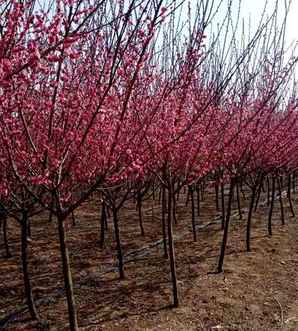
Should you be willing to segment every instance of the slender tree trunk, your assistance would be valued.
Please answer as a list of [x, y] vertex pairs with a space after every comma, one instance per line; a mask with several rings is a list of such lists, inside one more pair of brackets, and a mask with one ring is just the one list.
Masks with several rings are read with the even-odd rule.
[[164, 256], [166, 258], [168, 258], [167, 242], [166, 225], [166, 217], [165, 217], [167, 205], [166, 207], [166, 194], [164, 186], [162, 188], [162, 230], [163, 238]]
[[279, 199], [281, 215], [281, 221], [282, 225], [286, 225], [285, 224], [284, 209], [282, 197], [282, 182], [281, 178], [278, 178], [278, 187]]
[[242, 195], [244, 200], [246, 200], [245, 191], [244, 193], [243, 185], [243, 181], [241, 178], [240, 185], [240, 191]]
[[64, 219], [58, 216], [58, 227], [60, 246], [60, 250], [62, 262], [63, 270], [64, 281], [67, 299], [68, 310], [69, 318], [69, 327], [71, 331], [77, 331], [79, 330], [78, 326], [77, 315], [75, 304], [75, 299], [73, 287], [73, 283], [70, 264], [69, 255], [66, 238], [66, 234], [64, 226]]
[[237, 183], [236, 186], [236, 191], [237, 205], [239, 217], [239, 220], [242, 220], [242, 214], [241, 207], [240, 198], [239, 187], [239, 183]]
[[175, 225], [177, 225], [178, 221], [177, 223], [177, 217], [176, 210], [177, 208], [176, 197], [173, 191], [173, 217]]
[[[178, 202], [180, 198], [180, 190], [182, 189], [178, 189], [176, 196], [176, 201]], [[180, 185], [180, 183], [177, 184]], [[178, 187], [179, 187], [179, 186], [178, 185]]]
[[196, 185], [197, 201], [197, 216], [200, 216], [200, 189], [198, 185]]
[[104, 199], [102, 202], [101, 214], [100, 229], [100, 248], [104, 248], [105, 235], [106, 219], [107, 218], [106, 211], [106, 205]]
[[266, 180], [267, 182], [267, 205], [269, 208], [270, 204], [270, 181], [268, 175]]
[[11, 253], [10, 252], [8, 241], [7, 234], [7, 216], [5, 215], [2, 220], [3, 234], [4, 243], [6, 254], [6, 258], [8, 258], [12, 257]]
[[271, 200], [269, 212], [268, 221], [268, 232], [269, 236], [272, 236], [272, 217], [274, 205], [275, 197], [275, 177], [272, 177], [272, 185]]
[[191, 211], [192, 217], [191, 215], [192, 225], [193, 239], [196, 243], [197, 239], [196, 231], [195, 216], [195, 208], [194, 195], [194, 191], [192, 186], [190, 184], [189, 188], [191, 200]]
[[27, 240], [28, 232], [28, 218], [27, 211], [23, 210], [22, 212], [21, 233], [21, 258], [22, 264], [23, 276], [25, 295], [27, 303], [31, 318], [35, 320], [39, 320], [39, 318], [34, 301], [32, 292], [32, 288], [31, 283], [28, 267], [28, 257], [27, 252], [28, 244]]
[[288, 177], [287, 195], [289, 203], [290, 209], [292, 216], [293, 217], [295, 217], [295, 214], [292, 201], [291, 194], [291, 174], [289, 174]]
[[173, 237], [172, 220], [173, 209], [172, 208], [173, 190], [172, 186], [171, 179], [170, 180], [168, 194], [168, 236], [169, 248], [170, 264], [171, 274], [172, 284], [173, 302], [173, 306], [178, 308], [179, 304], [179, 300], [177, 282], [176, 268], [175, 255], [174, 241]]
[[215, 185], [215, 199], [216, 207], [216, 211], [219, 211], [219, 187], [217, 182]]
[[235, 179], [233, 177], [231, 180], [229, 192], [228, 202], [226, 218], [224, 225], [224, 230], [221, 248], [218, 266], [217, 272], [220, 273], [223, 271], [223, 266], [225, 254], [226, 247], [227, 243], [229, 226], [231, 211], [232, 202], [235, 183]]
[[162, 188], [160, 188], [159, 191], [158, 200], [159, 204], [161, 204], [162, 196]]
[[246, 234], [246, 248], [247, 252], [250, 252], [251, 250], [250, 246], [251, 232], [251, 222], [253, 210], [254, 202], [255, 200], [257, 183], [253, 185], [251, 195], [249, 208], [247, 221]]
[[186, 200], [186, 204], [185, 204], [187, 208], [189, 202], [190, 196], [190, 192], [188, 188], [187, 193]]
[[123, 259], [122, 248], [120, 238], [119, 224], [118, 217], [118, 212], [116, 208], [114, 206], [112, 209], [113, 217], [113, 221], [115, 234], [117, 250], [118, 266], [119, 271], [119, 275], [120, 279], [124, 279], [125, 278], [124, 271], [124, 264]]
[[224, 229], [225, 217], [225, 204], [224, 189], [224, 185], [222, 181], [221, 186], [221, 205], [222, 221], [221, 226], [222, 230]]
[[260, 196], [261, 198], [261, 193], [263, 185], [263, 178], [262, 178], [258, 187], [256, 199], [254, 210], [256, 213], [259, 204]]
[[141, 232], [141, 235], [144, 236], [145, 236], [145, 233], [143, 223], [142, 206], [142, 197], [140, 192], [138, 192], [137, 195], [137, 204], [139, 220], [139, 224]]

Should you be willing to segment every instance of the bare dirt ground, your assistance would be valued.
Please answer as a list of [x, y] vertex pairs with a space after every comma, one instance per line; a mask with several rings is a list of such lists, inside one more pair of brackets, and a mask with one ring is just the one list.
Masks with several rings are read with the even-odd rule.
[[[142, 237], [139, 233], [137, 214], [131, 202], [120, 212], [121, 236], [126, 260], [125, 269], [126, 279], [119, 282], [116, 265], [116, 254], [111, 221], [105, 249], [99, 249], [99, 203], [95, 200], [82, 206], [76, 213], [77, 224], [72, 228], [70, 219], [68, 235], [80, 329], [85, 331], [100, 330], [235, 330], [298, 330], [298, 221], [288, 216], [289, 212], [286, 207], [287, 222], [285, 226], [280, 225], [280, 216], [277, 200], [273, 222], [273, 237], [269, 238], [266, 231], [267, 207], [262, 205], [253, 217], [252, 244], [252, 253], [245, 253], [245, 223], [247, 212], [241, 222], [235, 214], [232, 220], [223, 274], [208, 274], [216, 269], [221, 239], [220, 222], [213, 222], [216, 214], [213, 194], [207, 193], [205, 199], [202, 203], [201, 216], [196, 220], [201, 227], [198, 231], [198, 240], [195, 244], [192, 240], [190, 217], [190, 206], [185, 208], [185, 196], [181, 198], [178, 204], [178, 224], [174, 226], [176, 241], [177, 271], [181, 303], [178, 309], [171, 309], [171, 285], [168, 261], [163, 258], [161, 245], [149, 245], [161, 239], [160, 208], [156, 200], [152, 213], [152, 203], [148, 201], [144, 207], [144, 220], [146, 236]], [[45, 214], [32, 219], [32, 240], [29, 247], [30, 262], [29, 263], [37, 306], [42, 318], [49, 321], [49, 330], [68, 330], [66, 301], [61, 270], [58, 236], [55, 221], [48, 223], [48, 215]], [[22, 277], [19, 256], [19, 228], [14, 220], [9, 220], [9, 236], [13, 258], [9, 259], [0, 258], [0, 330], [38, 330], [42, 329], [34, 322], [30, 321], [23, 297]], [[4, 254], [1, 235], [0, 254]]]

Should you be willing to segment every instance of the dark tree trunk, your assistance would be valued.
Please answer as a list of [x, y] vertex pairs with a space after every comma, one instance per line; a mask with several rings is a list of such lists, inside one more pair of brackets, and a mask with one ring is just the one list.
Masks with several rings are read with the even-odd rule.
[[32, 220], [28, 219], [27, 224], [28, 230], [27, 235], [27, 239], [29, 237], [30, 239], [32, 235], [31, 230], [31, 221]]
[[195, 216], [195, 208], [194, 195], [194, 191], [192, 186], [190, 184], [189, 188], [191, 200], [191, 211], [192, 217], [191, 215], [192, 225], [193, 239], [196, 243], [197, 239], [196, 231]]
[[217, 182], [215, 185], [215, 199], [216, 207], [216, 211], [219, 211], [219, 187]]
[[278, 189], [279, 199], [281, 215], [281, 221], [282, 225], [286, 225], [285, 224], [284, 209], [282, 195], [282, 179], [280, 178], [278, 178]]
[[164, 256], [166, 258], [168, 258], [167, 242], [166, 225], [166, 215], [165, 217], [167, 205], [166, 202], [166, 194], [164, 186], [162, 188], [162, 230], [163, 238]]
[[69, 320], [69, 327], [71, 331], [77, 331], [79, 330], [78, 326], [77, 315], [75, 304], [75, 299], [73, 287], [73, 283], [70, 265], [69, 255], [66, 238], [66, 234], [64, 226], [64, 219], [58, 216], [58, 227], [60, 246], [60, 250], [62, 262], [63, 270], [64, 281], [67, 299], [68, 310]]
[[137, 197], [137, 204], [139, 220], [139, 224], [141, 232], [141, 235], [144, 236], [145, 236], [145, 233], [143, 223], [142, 206], [142, 197], [140, 192], [138, 190]]
[[241, 207], [240, 198], [239, 187], [239, 183], [237, 183], [236, 188], [237, 201], [237, 205], [239, 217], [240, 220], [242, 220], [242, 214]]
[[197, 216], [200, 216], [200, 189], [198, 185], [196, 186], [197, 200]]
[[117, 253], [118, 263], [119, 275], [120, 279], [124, 279], [125, 278], [124, 271], [124, 266], [122, 250], [120, 238], [119, 224], [118, 217], [118, 212], [116, 208], [114, 206], [112, 209], [113, 216], [113, 220], [115, 236], [116, 241]]
[[292, 216], [293, 217], [295, 217], [295, 214], [292, 201], [291, 194], [291, 174], [289, 174], [288, 177], [287, 195], [289, 203], [290, 209]]
[[158, 200], [159, 204], [161, 204], [162, 196], [162, 188], [160, 188], [159, 191]]
[[105, 235], [106, 225], [106, 217], [107, 219], [106, 210], [106, 205], [104, 199], [102, 202], [101, 214], [100, 229], [100, 248], [104, 248]]
[[256, 195], [256, 193], [257, 183], [253, 185], [251, 195], [249, 208], [247, 221], [246, 234], [246, 248], [247, 252], [250, 252], [251, 250], [250, 246], [251, 232], [251, 222], [253, 210], [254, 203]]
[[176, 210], [177, 212], [176, 208], [177, 210], [176, 196], [174, 192], [172, 193], [173, 195], [173, 217], [175, 225], [177, 225], [178, 221], [177, 223], [177, 217]]
[[25, 295], [27, 303], [31, 318], [35, 320], [39, 320], [39, 318], [35, 305], [33, 297], [32, 290], [31, 281], [28, 268], [28, 257], [27, 252], [28, 244], [27, 240], [28, 234], [28, 217], [27, 212], [23, 210], [22, 212], [21, 233], [21, 256], [22, 266], [23, 276]]
[[224, 229], [223, 237], [222, 241], [220, 255], [218, 265], [217, 273], [221, 273], [223, 270], [223, 266], [225, 254], [226, 247], [227, 243], [229, 226], [231, 211], [232, 202], [235, 183], [235, 179], [233, 178], [232, 177], [230, 185], [228, 201], [226, 219], [225, 218]]
[[240, 185], [240, 190], [244, 200], [246, 200], [245, 191], [244, 193], [243, 185], [243, 181], [241, 178]]
[[262, 178], [258, 187], [256, 199], [254, 210], [256, 213], [259, 203], [259, 202], [261, 195], [263, 184], [263, 178]]
[[266, 180], [267, 182], [267, 205], [269, 208], [270, 204], [270, 181], [268, 175]]
[[224, 229], [225, 217], [225, 204], [224, 189], [224, 185], [222, 181], [221, 186], [221, 205], [222, 221], [221, 226], [222, 230]]
[[173, 207], [172, 209], [173, 191], [172, 184], [170, 181], [169, 185], [168, 196], [168, 235], [169, 249], [170, 265], [172, 284], [173, 304], [174, 308], [179, 306], [179, 300], [177, 282], [176, 267], [175, 256], [174, 241], [173, 236], [172, 221]]
[[271, 200], [269, 212], [268, 221], [268, 232], [269, 236], [272, 236], [272, 217], [274, 205], [275, 197], [275, 177], [272, 177], [272, 185]]

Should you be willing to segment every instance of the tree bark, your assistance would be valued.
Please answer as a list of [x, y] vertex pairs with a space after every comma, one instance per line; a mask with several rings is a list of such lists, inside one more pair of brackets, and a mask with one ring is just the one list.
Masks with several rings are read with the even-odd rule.
[[139, 219], [139, 224], [141, 232], [141, 235], [144, 236], [145, 236], [145, 233], [143, 223], [142, 206], [142, 197], [140, 192], [138, 190], [137, 197], [137, 204]]
[[218, 265], [217, 273], [221, 273], [223, 270], [223, 266], [225, 254], [226, 247], [227, 243], [229, 226], [231, 211], [232, 202], [235, 183], [235, 179], [233, 178], [232, 177], [230, 185], [228, 201], [226, 218], [225, 221], [224, 226], [224, 230], [221, 248], [219, 260]]
[[272, 217], [274, 205], [275, 195], [275, 177], [272, 177], [272, 185], [271, 200], [269, 212], [268, 221], [268, 232], [269, 236], [272, 236]]
[[222, 181], [221, 186], [221, 205], [222, 221], [221, 226], [222, 230], [224, 229], [225, 217], [225, 206], [224, 189], [224, 185]]
[[215, 185], [215, 199], [216, 207], [216, 211], [219, 211], [219, 187], [217, 183]]
[[23, 276], [25, 295], [27, 303], [31, 318], [34, 320], [39, 320], [39, 318], [36, 307], [35, 305], [33, 296], [32, 291], [31, 281], [28, 268], [28, 255], [27, 253], [28, 243], [27, 239], [28, 235], [28, 218], [27, 211], [23, 210], [22, 212], [21, 231], [21, 258], [22, 264]]
[[194, 191], [192, 186], [190, 184], [189, 188], [191, 200], [191, 215], [192, 225], [193, 239], [195, 243], [197, 240], [196, 230], [195, 217], [195, 208], [194, 195]]
[[168, 236], [169, 247], [170, 265], [172, 284], [173, 304], [174, 308], [179, 306], [179, 299], [177, 281], [176, 269], [175, 254], [175, 253], [172, 224], [172, 216], [173, 210], [172, 206], [173, 192], [172, 184], [170, 179], [169, 187], [168, 192]]
[[69, 255], [66, 238], [66, 234], [64, 226], [64, 219], [58, 216], [58, 227], [60, 246], [60, 250], [62, 262], [64, 281], [67, 299], [68, 310], [69, 318], [69, 327], [71, 331], [79, 331], [78, 325], [76, 308], [75, 304], [75, 300], [73, 287], [73, 283], [70, 265]]
[[281, 215], [281, 221], [282, 225], [286, 225], [285, 224], [284, 209], [282, 197], [282, 183], [281, 178], [278, 178], [278, 187], [279, 199]]
[[162, 194], [161, 192], [162, 198], [162, 230], [163, 238], [164, 256], [166, 258], [168, 258], [167, 242], [166, 225], [166, 217], [165, 217], [167, 205], [166, 204], [166, 194], [164, 186], [162, 188]]
[[197, 198], [197, 216], [200, 216], [200, 188], [197, 184], [196, 188]]
[[287, 195], [289, 203], [290, 209], [292, 216], [293, 217], [295, 217], [295, 214], [292, 201], [291, 194], [291, 174], [288, 175], [288, 180]]
[[117, 249], [118, 267], [120, 280], [125, 278], [124, 271], [124, 266], [122, 249], [120, 237], [119, 225], [118, 216], [118, 212], [116, 208], [114, 206], [112, 209], [113, 216], [113, 220], [115, 235]]
[[240, 198], [239, 187], [239, 183], [236, 184], [236, 185], [237, 205], [239, 216], [239, 220], [242, 220], [242, 214], [241, 207]]
[[249, 208], [247, 221], [246, 232], [246, 248], [247, 252], [250, 252], [251, 250], [250, 246], [251, 230], [251, 222], [253, 210], [256, 193], [256, 190], [257, 184], [254, 184], [252, 188], [252, 189]]

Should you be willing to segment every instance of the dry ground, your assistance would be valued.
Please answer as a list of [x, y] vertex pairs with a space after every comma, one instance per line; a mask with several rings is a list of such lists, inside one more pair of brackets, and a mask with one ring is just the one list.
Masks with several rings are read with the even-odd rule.
[[[269, 238], [266, 231], [267, 207], [263, 205], [254, 216], [252, 236], [252, 253], [245, 253], [245, 226], [246, 212], [243, 221], [239, 221], [237, 216], [233, 217], [225, 262], [224, 273], [216, 275], [207, 273], [216, 270], [221, 236], [219, 221], [206, 226], [216, 215], [212, 193], [207, 193], [202, 205], [202, 213], [197, 222], [204, 226], [200, 229], [197, 243], [192, 242], [189, 207], [185, 208], [185, 196], [179, 200], [178, 224], [174, 228], [176, 239], [177, 269], [181, 302], [180, 308], [174, 309], [170, 308], [171, 298], [171, 287], [168, 262], [162, 257], [161, 246], [156, 245], [130, 255], [130, 253], [147, 246], [161, 238], [159, 202], [155, 202], [153, 211], [150, 200], [144, 207], [146, 237], [140, 237], [137, 216], [132, 204], [128, 204], [120, 213], [121, 233], [124, 250], [128, 261], [125, 267], [126, 279], [119, 282], [115, 264], [115, 246], [111, 229], [111, 222], [105, 250], [99, 249], [99, 203], [95, 200], [85, 204], [76, 213], [77, 225], [69, 228], [69, 241], [80, 329], [85, 331], [98, 330], [249, 330], [298, 330], [298, 223], [295, 218], [290, 218], [286, 208], [287, 222], [286, 226], [281, 226], [277, 201], [274, 217], [273, 237]], [[68, 330], [66, 301], [63, 285], [56, 225], [48, 222], [48, 215], [45, 214], [32, 219], [32, 241], [30, 245], [30, 267], [38, 309], [44, 320], [49, 320], [49, 330]], [[28, 314], [24, 307], [22, 280], [19, 259], [19, 228], [13, 220], [9, 220], [9, 235], [13, 258], [9, 259], [0, 258], [0, 329], [11, 330], [40, 330], [40, 327], [28, 319]], [[5, 324], [3, 319], [8, 316], [12, 318]], [[0, 254], [4, 253], [1, 245]]]

